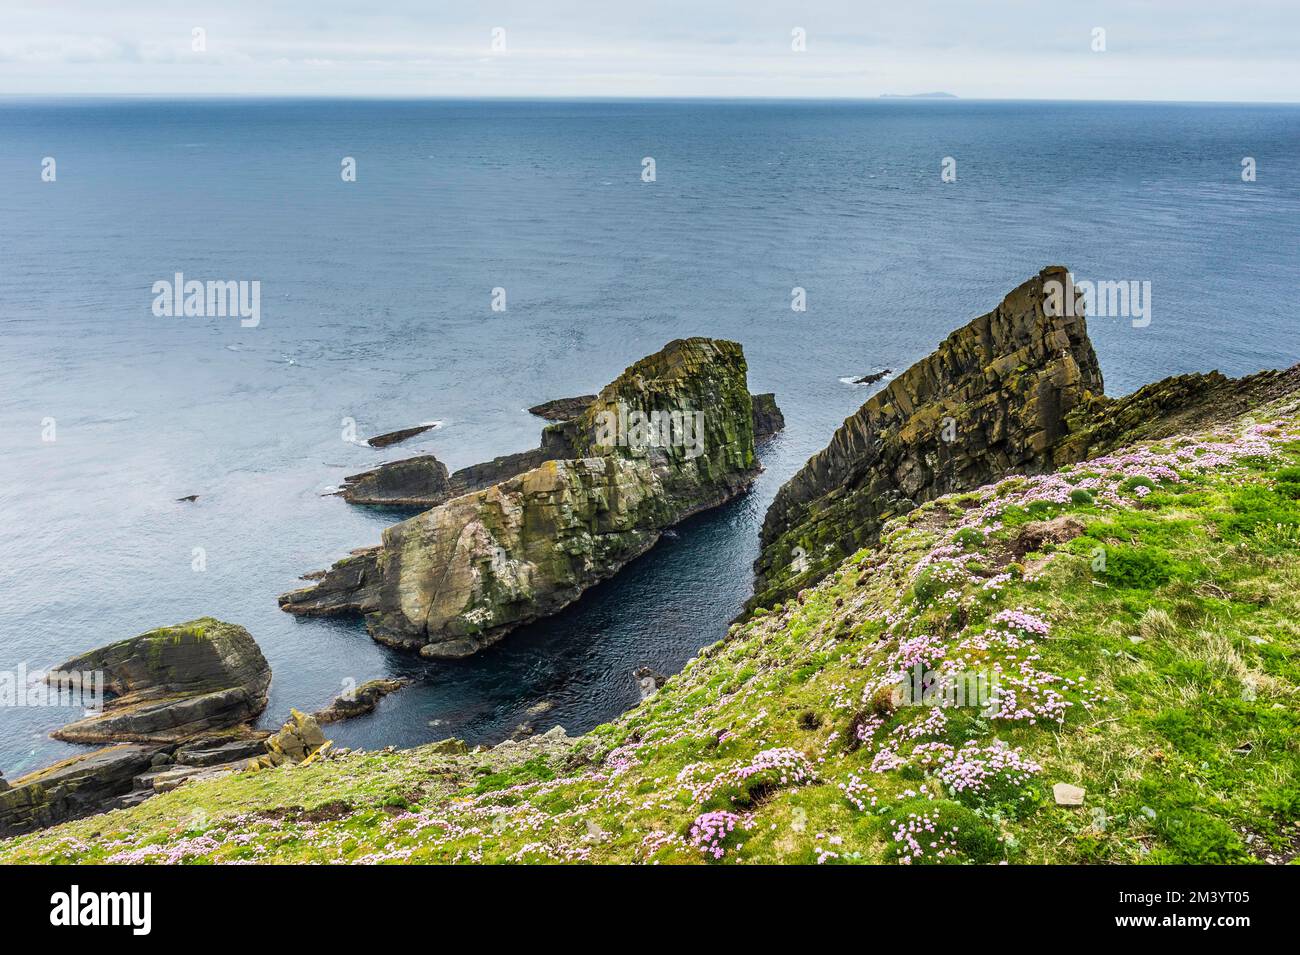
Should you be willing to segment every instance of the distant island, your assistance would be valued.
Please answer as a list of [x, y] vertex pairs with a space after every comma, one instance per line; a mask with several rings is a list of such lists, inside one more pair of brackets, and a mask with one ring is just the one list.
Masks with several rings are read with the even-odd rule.
[[957, 95], [946, 92], [939, 91], [937, 92], [932, 92], [912, 94], [897, 94], [889, 93], [881, 94], [880, 98], [897, 98], [920, 99], [957, 99]]

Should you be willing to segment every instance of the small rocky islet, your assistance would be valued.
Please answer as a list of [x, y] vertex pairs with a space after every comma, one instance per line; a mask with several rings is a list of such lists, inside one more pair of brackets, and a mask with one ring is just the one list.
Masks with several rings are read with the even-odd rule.
[[[1300, 846], [1294, 739], [1300, 728], [1293, 620], [1300, 610], [1300, 366], [1234, 380], [1212, 372], [1166, 378], [1123, 398], [1108, 398], [1083, 316], [1055, 317], [1044, 310], [1045, 282], [1069, 281], [1065, 268], [1049, 266], [874, 395], [779, 492], [763, 524], [754, 597], [741, 619], [674, 677], [638, 669], [641, 704], [577, 740], [556, 730], [472, 753], [458, 740], [384, 753], [332, 753], [317, 720], [299, 714], [238, 771], [184, 774], [145, 817], [130, 808], [87, 827], [76, 821], [0, 844], [1, 861], [630, 862], [1290, 862]], [[744, 491], [755, 470], [754, 441], [779, 429], [779, 410], [747, 392], [739, 345], [691, 338], [637, 364], [583, 407], [559, 405], [538, 449], [492, 463], [477, 486], [417, 458], [428, 482], [411, 496], [430, 508], [281, 600], [291, 612], [362, 613], [373, 637], [434, 656], [473, 652], [572, 599], [686, 514]], [[593, 412], [651, 396], [723, 400], [704, 455], [629, 454], [593, 446]], [[935, 668], [994, 666], [1015, 689], [987, 713], [898, 705], [897, 676], [918, 659]], [[128, 787], [154, 759], [138, 747], [173, 746], [166, 758], [223, 767], [239, 727], [224, 726], [195, 741], [123, 742], [85, 757], [81, 770], [43, 770], [70, 778], [101, 773]], [[94, 734], [145, 719], [150, 735], [190, 725], [135, 679], [116, 718], [107, 706]], [[238, 685], [255, 706], [261, 669], [243, 664], [188, 687], [220, 723]], [[0, 807], [35, 805], [41, 773], [0, 788]], [[353, 482], [400, 489], [409, 477], [397, 461]], [[210, 820], [196, 840], [167, 821], [201, 809]], [[254, 784], [248, 770], [297, 766]], [[97, 810], [72, 794], [69, 816]], [[27, 809], [26, 829], [55, 822]], [[430, 588], [438, 571], [454, 583]]]

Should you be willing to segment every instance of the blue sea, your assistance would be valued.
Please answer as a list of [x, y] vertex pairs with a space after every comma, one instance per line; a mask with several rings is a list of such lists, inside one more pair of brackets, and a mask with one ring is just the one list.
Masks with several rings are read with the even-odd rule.
[[[48, 666], [95, 646], [205, 614], [236, 622], [252, 631], [275, 670], [265, 727], [325, 704], [351, 681], [406, 674], [418, 683], [330, 734], [349, 747], [409, 746], [455, 734], [473, 743], [499, 741], [523, 720], [583, 732], [636, 703], [635, 667], [672, 672], [721, 635], [749, 593], [759, 523], [775, 491], [872, 392], [840, 380], [909, 364], [1047, 263], [1066, 263], [1079, 278], [1151, 281], [1151, 324], [1096, 318], [1090, 327], [1112, 395], [1173, 373], [1216, 368], [1235, 376], [1300, 360], [1294, 297], [1300, 274], [1300, 108], [1289, 106], [987, 102], [4, 100], [0, 113], [0, 673]], [[737, 339], [749, 358], [751, 391], [776, 391], [788, 429], [761, 452], [766, 471], [751, 495], [687, 522], [657, 548], [571, 607], [465, 662], [432, 664], [373, 644], [358, 620], [295, 619], [279, 611], [275, 597], [358, 546], [373, 544], [400, 512], [355, 508], [326, 493], [345, 476], [386, 460], [431, 451], [453, 468], [536, 445], [542, 424], [523, 409], [544, 400], [597, 390], [637, 358], [691, 334]], [[243, 328], [237, 318], [155, 317], [153, 284], [179, 272], [192, 279], [261, 282], [260, 325]], [[46, 735], [78, 714], [61, 707], [0, 708], [0, 768], [9, 778], [81, 750]], [[442, 427], [382, 452], [343, 440], [345, 418], [364, 436], [435, 420]], [[806, 289], [807, 311], [791, 311], [793, 287]], [[941, 180], [943, 158], [956, 159], [956, 182]], [[1255, 159], [1257, 181], [1242, 181], [1242, 158]], [[506, 289], [506, 311], [491, 310], [493, 288]], [[356, 160], [356, 182], [341, 178], [344, 156]], [[643, 158], [654, 158], [655, 182], [642, 181]], [[54, 158], [56, 181], [42, 181], [44, 158]]]

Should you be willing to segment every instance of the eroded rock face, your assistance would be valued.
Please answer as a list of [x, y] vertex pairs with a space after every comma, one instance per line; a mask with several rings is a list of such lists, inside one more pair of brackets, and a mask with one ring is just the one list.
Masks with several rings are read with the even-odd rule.
[[290, 718], [279, 731], [265, 740], [265, 754], [250, 762], [249, 769], [266, 769], [286, 765], [297, 765], [316, 758], [328, 748], [329, 743], [314, 717], [292, 708]]
[[886, 519], [942, 494], [974, 488], [1011, 473], [1036, 473], [1051, 469], [1059, 460], [1058, 450], [1070, 434], [1069, 415], [1103, 393], [1103, 380], [1082, 316], [1049, 317], [1044, 282], [1068, 283], [1066, 268], [1053, 266], [1014, 290], [992, 311], [951, 334], [934, 353], [906, 371], [868, 401], [835, 434], [827, 448], [813, 457], [781, 490], [767, 513], [761, 536], [762, 551], [756, 565], [756, 592], [750, 606], [767, 606], [816, 581], [853, 552], [873, 542]]
[[361, 612], [374, 639], [436, 658], [464, 657], [495, 641], [515, 627], [557, 610], [652, 546], [666, 527], [697, 511], [720, 504], [748, 488], [755, 475], [753, 403], [746, 387], [746, 364], [738, 343], [697, 338], [677, 341], [629, 368], [564, 428], [573, 452], [486, 488], [457, 497], [386, 530], [381, 547], [337, 563], [316, 586], [282, 596], [281, 608], [297, 614]]
[[60, 674], [102, 672], [106, 690], [117, 695], [100, 712], [74, 722], [51, 734], [56, 738], [79, 743], [123, 742], [159, 743], [174, 742], [202, 733], [243, 723], [256, 717], [266, 707], [271, 670], [255, 641], [245, 628], [207, 617], [155, 630], [74, 657], [53, 669]]
[[149, 770], [155, 755], [166, 751], [164, 747], [134, 744], [121, 744], [74, 757], [17, 779], [9, 789], [0, 788], [0, 837], [7, 837], [101, 811], [107, 802], [131, 791], [136, 776]]

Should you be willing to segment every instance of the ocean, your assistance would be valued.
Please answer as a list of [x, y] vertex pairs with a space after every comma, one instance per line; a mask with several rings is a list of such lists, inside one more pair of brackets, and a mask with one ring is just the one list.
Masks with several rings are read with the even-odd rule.
[[[1300, 275], [1300, 106], [929, 101], [488, 101], [0, 99], [0, 674], [51, 666], [80, 651], [205, 614], [247, 626], [275, 670], [265, 727], [324, 705], [352, 681], [403, 674], [417, 682], [329, 735], [348, 747], [410, 746], [456, 734], [472, 743], [499, 741], [523, 721], [584, 732], [637, 702], [636, 666], [673, 672], [722, 633], [749, 593], [759, 522], [776, 490], [872, 392], [841, 380], [908, 365], [1046, 264], [1065, 263], [1081, 279], [1150, 282], [1149, 324], [1114, 316], [1089, 321], [1109, 391], [1119, 395], [1167, 374], [1216, 368], [1234, 376], [1298, 360], [1294, 294]], [[636, 359], [692, 334], [737, 339], [748, 355], [751, 391], [775, 391], [788, 428], [760, 452], [766, 470], [750, 495], [685, 523], [655, 549], [569, 608], [467, 661], [432, 664], [372, 643], [359, 620], [296, 619], [279, 611], [275, 597], [358, 546], [374, 544], [401, 512], [353, 507], [326, 493], [351, 472], [426, 451], [454, 468], [536, 445], [543, 423], [523, 410], [543, 400], [596, 391]], [[78, 714], [63, 707], [0, 707], [0, 769], [8, 778], [83, 750], [47, 736]], [[154, 315], [154, 285], [179, 273], [188, 279], [261, 283], [258, 319]], [[441, 427], [381, 452], [344, 439], [350, 420], [361, 437], [433, 420]], [[791, 310], [793, 288], [805, 289], [807, 311]], [[340, 175], [346, 157], [355, 161], [355, 182]]]

